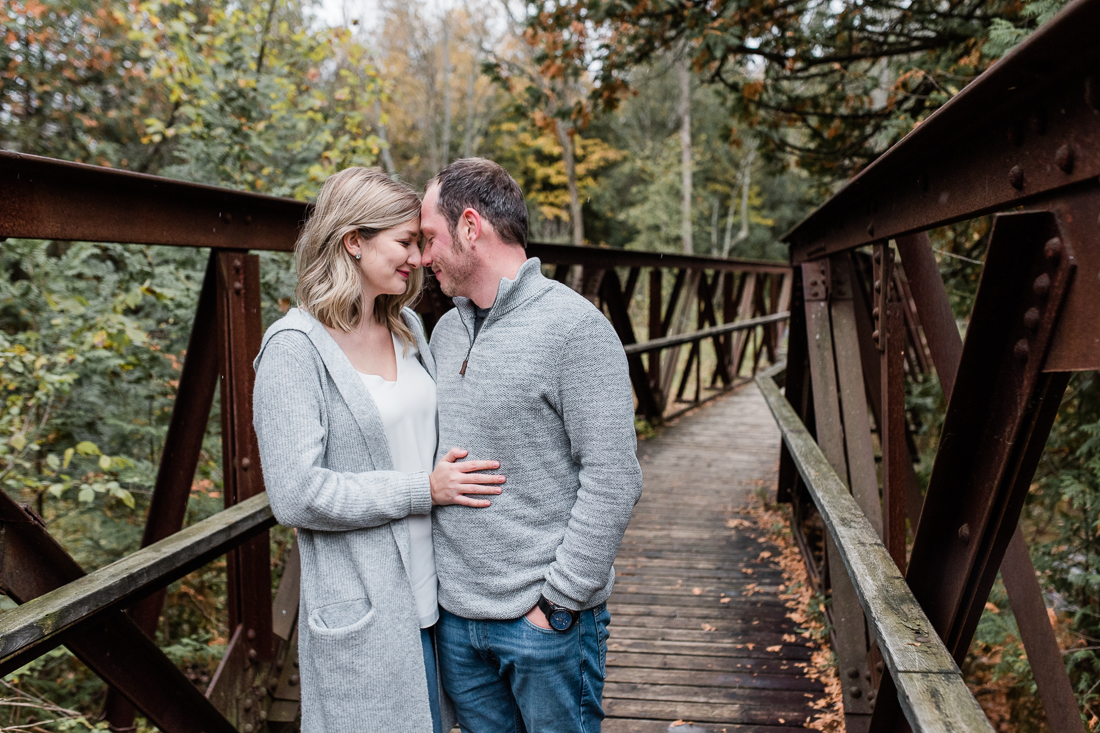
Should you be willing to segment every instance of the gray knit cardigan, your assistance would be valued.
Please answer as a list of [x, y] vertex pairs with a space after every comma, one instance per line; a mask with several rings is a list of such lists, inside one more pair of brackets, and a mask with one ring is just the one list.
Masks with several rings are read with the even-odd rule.
[[[410, 539], [407, 516], [430, 513], [432, 506], [428, 473], [396, 473], [378, 410], [350, 361], [323, 326], [304, 311], [294, 309], [268, 329], [255, 362], [254, 418], [264, 479], [272, 510], [280, 523], [297, 529], [301, 563], [299, 642], [303, 733], [365, 733], [375, 731], [432, 731], [418, 619], [408, 573]], [[415, 335], [422, 364], [434, 379], [436, 369], [417, 315], [408, 309], [402, 314]], [[444, 731], [454, 725], [453, 709], [440, 688], [444, 709]]]

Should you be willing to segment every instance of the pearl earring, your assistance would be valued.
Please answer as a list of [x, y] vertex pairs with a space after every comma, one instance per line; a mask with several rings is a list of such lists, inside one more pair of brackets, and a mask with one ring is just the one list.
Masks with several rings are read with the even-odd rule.
[[356, 255], [355, 253], [355, 258], [357, 261], [361, 259], [361, 253], [357, 253]]

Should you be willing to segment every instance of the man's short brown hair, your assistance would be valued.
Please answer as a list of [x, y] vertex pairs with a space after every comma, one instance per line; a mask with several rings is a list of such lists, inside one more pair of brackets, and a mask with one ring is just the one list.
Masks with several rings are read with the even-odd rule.
[[469, 208], [475, 210], [491, 224], [501, 240], [506, 243], [519, 245], [526, 248], [528, 231], [528, 214], [523, 194], [518, 184], [502, 166], [487, 159], [474, 157], [455, 160], [429, 182], [429, 186], [433, 183], [439, 186], [438, 209], [447, 221], [452, 240], [456, 235], [458, 221], [463, 211]]

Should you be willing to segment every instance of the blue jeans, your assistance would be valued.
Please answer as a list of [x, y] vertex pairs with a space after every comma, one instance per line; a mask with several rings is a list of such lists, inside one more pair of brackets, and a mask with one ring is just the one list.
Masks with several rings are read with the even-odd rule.
[[436, 664], [433, 646], [433, 627], [421, 629], [421, 640], [426, 672], [428, 694], [433, 724], [433, 733], [442, 733], [441, 710], [438, 690], [439, 686], [436, 674]]
[[539, 628], [525, 618], [502, 621], [478, 621], [461, 618], [441, 609], [441, 618], [436, 627], [443, 687], [455, 704], [462, 733], [599, 733], [604, 715], [601, 703], [605, 677], [609, 615], [605, 604], [582, 612], [577, 623], [565, 633]]

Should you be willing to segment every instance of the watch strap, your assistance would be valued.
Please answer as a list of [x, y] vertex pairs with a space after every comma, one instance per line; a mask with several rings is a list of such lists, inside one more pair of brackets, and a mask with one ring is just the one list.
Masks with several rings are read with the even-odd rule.
[[[541, 595], [536, 605], [543, 613], [547, 620], [553, 630], [562, 632], [567, 631], [575, 625], [579, 617], [578, 612], [550, 601]], [[556, 612], [562, 611], [567, 612], [571, 618], [571, 624], [565, 629], [559, 630], [554, 628], [550, 620], [552, 615]]]

